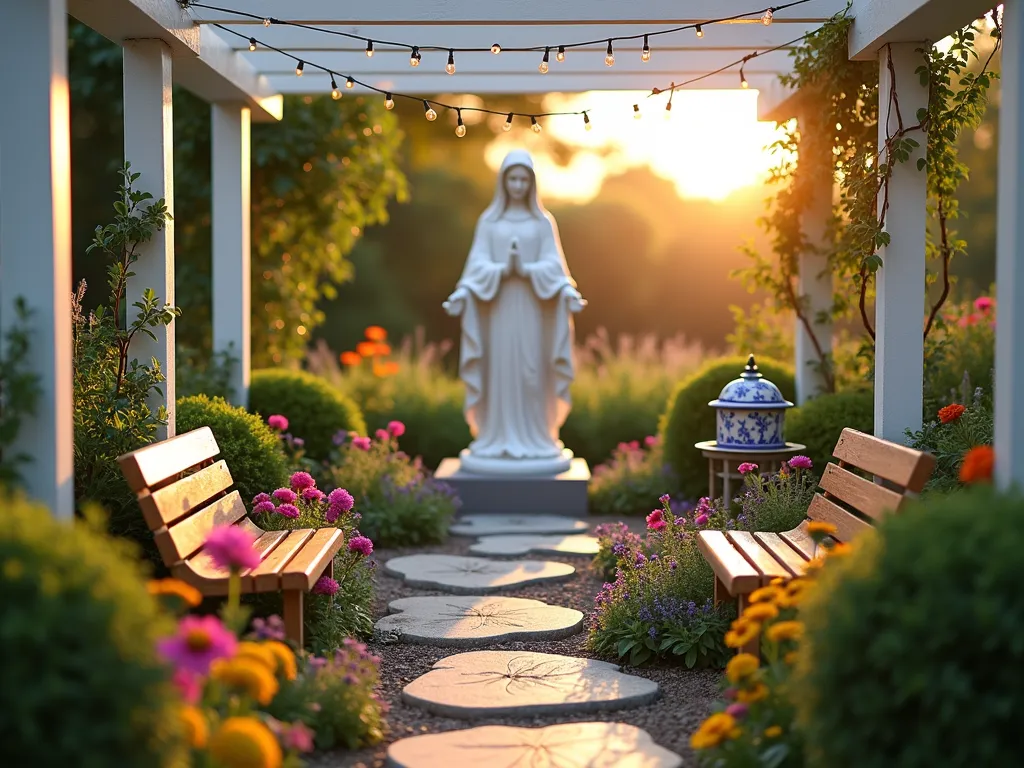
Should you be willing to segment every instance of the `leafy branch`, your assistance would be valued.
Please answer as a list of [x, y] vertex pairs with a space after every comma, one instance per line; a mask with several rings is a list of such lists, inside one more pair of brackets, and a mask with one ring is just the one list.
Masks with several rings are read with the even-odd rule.
[[5, 335], [5, 348], [0, 356], [0, 486], [18, 484], [23, 481], [18, 467], [31, 461], [31, 457], [23, 453], [12, 454], [10, 450], [20, 431], [25, 416], [36, 415], [41, 392], [39, 375], [27, 369], [27, 360], [30, 347], [29, 321], [31, 313], [23, 297], [18, 296], [13, 307], [18, 318]]

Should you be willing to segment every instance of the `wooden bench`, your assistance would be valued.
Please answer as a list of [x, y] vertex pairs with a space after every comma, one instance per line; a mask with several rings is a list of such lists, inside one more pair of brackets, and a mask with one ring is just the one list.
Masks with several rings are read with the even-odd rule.
[[[831, 540], [847, 542], [866, 530], [883, 515], [901, 509], [907, 500], [919, 494], [934, 470], [935, 460], [933, 456], [847, 428], [843, 432], [833, 452], [840, 464], [828, 463], [818, 484], [821, 491], [815, 494], [807, 513], [808, 519], [832, 524], [837, 529]], [[815, 544], [808, 532], [806, 520], [795, 529], [781, 533], [734, 531], [700, 531], [697, 542], [700, 551], [715, 573], [714, 599], [717, 605], [729, 597], [738, 598], [740, 613], [746, 608], [749, 594], [777, 578], [786, 579], [801, 575], [815, 554]], [[757, 653], [757, 640], [751, 649], [741, 649]]]
[[214, 461], [220, 450], [211, 429], [204, 427], [120, 456], [118, 462], [137, 499], [163, 560], [175, 577], [193, 585], [207, 596], [225, 596], [228, 591], [229, 572], [216, 566], [202, 546], [213, 527], [234, 524], [257, 536], [255, 547], [262, 559], [259, 567], [241, 572], [242, 593], [283, 592], [283, 615], [287, 636], [301, 648], [303, 644], [303, 614], [304, 596], [322, 576], [333, 576], [333, 559], [344, 543], [343, 533], [335, 528], [265, 531], [248, 519], [246, 509], [238, 491], [229, 491], [233, 481], [225, 460]]

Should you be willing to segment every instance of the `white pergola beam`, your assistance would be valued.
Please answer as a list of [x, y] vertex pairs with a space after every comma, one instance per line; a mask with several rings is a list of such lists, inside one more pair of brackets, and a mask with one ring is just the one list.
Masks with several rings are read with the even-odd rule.
[[77, 19], [113, 42], [120, 44], [125, 40], [136, 39], [158, 39], [165, 42], [174, 55], [198, 55], [200, 51], [200, 30], [176, 0], [67, 0], [67, 12]]
[[246, 107], [229, 104], [213, 104], [211, 108], [212, 142], [212, 299], [213, 350], [230, 352], [237, 362], [232, 372], [233, 403], [247, 407], [250, 376], [251, 261], [250, 110]]
[[849, 38], [849, 53], [852, 60], [874, 60], [880, 49], [888, 43], [910, 41], [929, 41], [934, 43], [979, 18], [994, 7], [996, 0], [853, 0], [851, 14], [854, 19]]
[[996, 261], [997, 311], [995, 370], [995, 479], [999, 488], [1006, 489], [1013, 485], [1024, 489], [1024, 405], [1021, 401], [1022, 385], [1024, 381], [1024, 219], [1024, 64], [1024, 8], [1019, 0], [1006, 0], [1003, 17], [1002, 90], [1000, 106]]
[[[123, 47], [124, 71], [124, 129], [125, 159], [132, 164], [132, 172], [142, 174], [135, 187], [153, 194], [154, 200], [165, 199], [169, 213], [174, 214], [173, 174], [172, 65], [170, 47], [160, 39], [127, 40]], [[174, 303], [174, 221], [169, 219], [164, 227], [138, 249], [139, 259], [133, 267], [135, 274], [127, 283], [128, 321], [132, 321], [136, 313], [133, 303], [140, 300], [145, 289], [151, 288], [162, 303]], [[155, 358], [166, 378], [162, 385], [162, 393], [153, 393], [150, 403], [151, 408], [167, 407], [168, 425], [158, 431], [158, 439], [175, 436], [175, 325], [151, 328], [156, 337], [155, 341], [140, 333], [132, 341], [131, 353], [138, 361], [148, 364]]]
[[0, 66], [14, 75], [0, 79], [0, 103], [4, 104], [0, 128], [0, 339], [16, 324], [15, 301], [22, 296], [31, 312], [28, 367], [38, 378], [42, 393], [34, 416], [25, 419], [10, 450], [13, 455], [26, 454], [32, 461], [21, 469], [30, 496], [45, 504], [56, 517], [71, 519], [74, 513], [74, 486], [71, 309], [71, 233], [69, 112], [67, 62], [66, 5], [64, 0], [10, 0], [4, 3], [0, 35]]

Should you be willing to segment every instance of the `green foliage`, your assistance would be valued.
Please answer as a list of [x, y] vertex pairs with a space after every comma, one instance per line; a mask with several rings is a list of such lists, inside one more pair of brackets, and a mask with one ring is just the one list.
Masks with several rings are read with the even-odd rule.
[[779, 472], [765, 477], [755, 470], [744, 474], [744, 491], [739, 499], [742, 509], [737, 522], [749, 530], [769, 532], [781, 532], [794, 530], [806, 517], [808, 509], [816, 491], [820, 470], [801, 466], [800, 458], [795, 457]]
[[[347, 572], [338, 594], [333, 596], [310, 594], [306, 601], [305, 624], [308, 646], [315, 652], [327, 654], [338, 648], [347, 637], [369, 638], [373, 634], [375, 589], [374, 576], [377, 564], [374, 560], [364, 559], [357, 563]], [[339, 553], [335, 560], [335, 573], [344, 570], [348, 554]]]
[[176, 351], [176, 393], [179, 398], [202, 394], [212, 397], [218, 397], [231, 401], [236, 394], [232, 382], [234, 372], [240, 361], [234, 354], [233, 345], [227, 349], [205, 354], [198, 349], [179, 344]]
[[322, 461], [328, 457], [333, 447], [333, 438], [339, 432], [345, 433], [353, 431], [363, 436], [367, 430], [362, 414], [354, 401], [333, 387], [326, 381], [308, 372], [282, 369], [265, 369], [252, 372], [249, 397], [249, 408], [265, 420], [276, 413], [289, 419], [289, 433], [304, 440], [306, 454], [315, 461]]
[[648, 437], [646, 450], [637, 441], [620, 444], [608, 461], [595, 467], [591, 482], [588, 487], [589, 509], [592, 514], [606, 516], [625, 516], [644, 515], [650, 512], [651, 500], [675, 490], [678, 483], [670, 466], [665, 463], [663, 451], [656, 438]]
[[41, 394], [39, 375], [26, 368], [26, 360], [29, 351], [31, 334], [28, 323], [31, 314], [23, 297], [18, 296], [13, 306], [18, 320], [10, 325], [3, 340], [4, 348], [0, 350], [0, 485], [14, 486], [21, 483], [20, 466], [31, 461], [31, 457], [22, 453], [13, 454], [10, 449], [17, 437], [24, 417], [35, 416]]
[[87, 286], [83, 280], [71, 298], [73, 327], [74, 387], [75, 491], [78, 502], [97, 502], [109, 511], [111, 532], [148, 542], [149, 533], [116, 463], [116, 457], [154, 441], [158, 426], [167, 423], [166, 409], [153, 410], [149, 404], [153, 395], [159, 393], [164, 377], [155, 358], [146, 363], [132, 357], [131, 343], [140, 336], [156, 339], [153, 329], [170, 323], [181, 313], [177, 307], [162, 303], [150, 288], [144, 289], [141, 299], [131, 304], [138, 312], [131, 320], [126, 286], [139, 255], [137, 249], [165, 225], [170, 216], [163, 200], [154, 201], [151, 194], [134, 188], [139, 177], [125, 162], [114, 204], [114, 222], [96, 228], [88, 253], [100, 253], [106, 256], [110, 306], [102, 304], [86, 316], [82, 304]]
[[626, 524], [622, 522], [601, 524], [594, 529], [594, 534], [599, 540], [599, 550], [591, 562], [593, 566], [605, 581], [615, 580], [619, 559], [619, 553], [642, 551], [643, 540], [638, 534], [631, 532]]
[[831, 459], [833, 451], [844, 428], [848, 427], [872, 435], [874, 431], [874, 393], [870, 390], [860, 389], [820, 395], [793, 409], [787, 414], [786, 439], [807, 446], [806, 453], [812, 460], [819, 473]]
[[[939, 408], [952, 402], [967, 403], [973, 397], [969, 382], [986, 383], [991, 382], [995, 361], [995, 301], [984, 295], [972, 301], [953, 304], [937, 318], [935, 328], [926, 341], [924, 380], [924, 409], [926, 418], [933, 416]], [[967, 381], [967, 392], [962, 392]]]
[[835, 568], [824, 570], [819, 587], [809, 594], [801, 611], [806, 626], [805, 653], [793, 691], [807, 742], [809, 766], [826, 768], [924, 768], [938, 765], [949, 768], [1016, 764], [1020, 751], [1019, 714], [1024, 702], [1019, 673], [1024, 666], [1021, 619], [1024, 614], [1024, 594], [1020, 587], [1020, 553], [1024, 544], [1024, 500], [1018, 495], [1000, 495], [985, 487], [924, 501], [880, 521], [877, 536], [870, 536]]
[[288, 468], [283, 450], [277, 437], [260, 418], [219, 398], [197, 395], [178, 399], [177, 404], [176, 421], [179, 434], [206, 426], [212, 430], [221, 451], [220, 457], [226, 461], [237, 489], [246, 503], [267, 487], [282, 485], [287, 481]]
[[134, 547], [101, 534], [102, 523], [89, 513], [85, 522], [57, 521], [47, 509], [6, 493], [0, 529], [0, 583], [4, 595], [0, 629], [7, 658], [0, 686], [0, 764], [12, 766], [80, 766], [84, 768], [184, 766], [184, 754], [175, 725], [176, 695], [170, 683], [170, 672], [154, 652], [155, 641], [174, 627], [147, 592]]
[[[926, 491], [949, 492], [960, 488], [959, 471], [965, 455], [973, 446], [992, 445], [994, 436], [994, 416], [991, 399], [985, 397], [983, 390], [979, 387], [972, 393], [965, 391], [950, 404], [955, 410], [958, 405], [964, 408], [960, 415], [946, 411], [939, 411], [937, 419], [931, 419], [917, 433], [909, 434], [912, 448], [930, 453], [936, 457], [935, 471], [925, 487]], [[969, 389], [969, 382], [965, 381], [965, 389]], [[946, 424], [941, 420], [946, 414]]]
[[[707, 465], [693, 445], [698, 441], [714, 439], [716, 432], [716, 413], [707, 403], [717, 398], [724, 386], [742, 374], [747, 361], [742, 356], [713, 359], [677, 386], [668, 400], [667, 411], [661, 419], [660, 435], [665, 451], [665, 459], [678, 476], [682, 494], [689, 498], [696, 498], [707, 492]], [[791, 367], [766, 358], [758, 358], [757, 365], [764, 377], [778, 386], [784, 397], [791, 401], [795, 399], [794, 373]], [[787, 438], [792, 439], [787, 424]]]

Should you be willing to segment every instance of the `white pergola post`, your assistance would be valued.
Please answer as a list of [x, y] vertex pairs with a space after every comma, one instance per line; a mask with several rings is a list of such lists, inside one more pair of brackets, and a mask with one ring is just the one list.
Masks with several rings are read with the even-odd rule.
[[212, 298], [213, 350], [230, 352], [238, 361], [231, 376], [235, 404], [247, 407], [250, 375], [250, 294], [251, 290], [250, 177], [250, 108], [233, 104], [212, 104]]
[[[151, 193], [155, 199], [165, 198], [169, 212], [173, 215], [173, 181], [172, 66], [171, 49], [161, 39], [126, 40], [123, 47], [124, 73], [124, 131], [125, 157], [134, 172], [142, 173], [136, 187]], [[174, 303], [174, 252], [173, 221], [168, 221], [163, 229], [139, 249], [140, 258], [133, 268], [136, 275], [127, 285], [129, 317], [134, 310], [131, 305], [140, 298], [145, 288], [152, 288], [161, 302]], [[159, 430], [157, 439], [174, 436], [175, 432], [175, 332], [173, 323], [152, 329], [158, 338], [155, 342], [139, 333], [133, 340], [132, 351], [137, 359], [147, 363], [155, 357], [166, 379], [162, 385], [163, 395], [154, 395], [151, 407], [167, 407], [168, 421], [166, 429]]]
[[31, 462], [20, 469], [30, 496], [46, 504], [57, 518], [72, 518], [74, 510], [73, 418], [71, 316], [71, 236], [69, 105], [67, 66], [67, 21], [65, 0], [11, 0], [4, 3], [0, 33], [0, 67], [10, 75], [0, 79], [0, 214], [0, 333], [4, 336], [17, 321], [14, 302], [22, 296], [31, 312], [28, 366], [38, 376], [42, 392], [35, 417], [24, 420], [10, 452], [30, 456]]
[[[923, 393], [923, 330], [925, 298], [927, 197], [927, 173], [917, 168], [918, 159], [925, 156], [927, 139], [922, 131], [916, 130], [906, 134], [920, 144], [907, 162], [894, 162], [888, 192], [888, 208], [885, 218], [885, 228], [891, 243], [878, 251], [883, 263], [876, 275], [874, 429], [876, 436], [898, 443], [906, 444], [905, 430], [919, 430], [922, 423]], [[904, 127], [917, 125], [917, 110], [927, 107], [928, 92], [915, 70], [925, 62], [918, 50], [923, 43], [899, 42], [880, 49], [879, 118], [879, 151], [883, 150], [887, 137], [898, 130], [896, 104], [890, 97], [894, 88]], [[891, 162], [883, 153], [879, 162]], [[883, 205], [884, 193], [879, 195], [879, 207]]]
[[995, 400], [995, 480], [998, 487], [1005, 489], [1013, 485], [1024, 488], [1024, 406], [1020, 401], [1024, 370], [1024, 166], [1024, 136], [1024, 79], [1024, 9], [1020, 0], [1005, 0], [1003, 14], [1002, 87], [1000, 114], [996, 276], [997, 312], [994, 396]]

